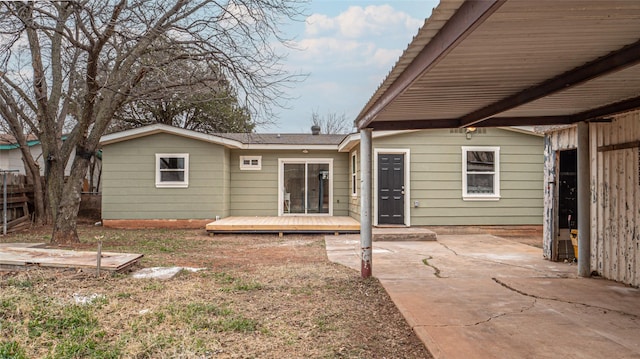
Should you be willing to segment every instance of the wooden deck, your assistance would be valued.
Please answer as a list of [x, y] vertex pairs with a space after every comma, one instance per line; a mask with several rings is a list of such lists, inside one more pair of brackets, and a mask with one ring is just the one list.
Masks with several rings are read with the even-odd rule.
[[360, 233], [360, 223], [351, 217], [321, 216], [282, 216], [280, 217], [230, 217], [224, 218], [206, 225], [206, 229], [208, 233], [307, 233]]
[[[36, 248], [31, 248], [19, 244], [13, 246], [10, 245], [0, 246], [0, 269], [22, 269], [31, 266], [46, 267], [69, 268], [97, 268], [97, 253], [88, 251], [78, 251], [54, 249]], [[101, 270], [118, 272], [126, 269], [137, 262], [144, 255], [140, 254], [119, 253], [111, 252], [102, 252], [101, 261]]]

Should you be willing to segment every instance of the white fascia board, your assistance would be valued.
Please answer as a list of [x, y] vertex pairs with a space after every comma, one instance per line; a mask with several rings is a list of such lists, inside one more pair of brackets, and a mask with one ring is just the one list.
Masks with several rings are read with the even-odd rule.
[[165, 125], [163, 124], [154, 124], [147, 126], [128, 130], [120, 132], [102, 136], [100, 142], [101, 145], [106, 145], [160, 133], [166, 133], [221, 145], [231, 148], [242, 148], [242, 143], [237, 141], [184, 129]]
[[338, 146], [338, 151], [341, 152], [350, 152], [353, 147], [359, 142], [360, 138], [360, 133], [352, 133], [345, 137]]
[[544, 133], [539, 133], [535, 131], [533, 126], [518, 126], [514, 127], [499, 127], [497, 128], [513, 132], [525, 134], [540, 137], [544, 137]]
[[[354, 133], [347, 136], [340, 144], [338, 148], [339, 152], [347, 152], [351, 151], [354, 147], [358, 145], [360, 141], [360, 133]], [[391, 136], [408, 133], [420, 131], [421, 130], [391, 130], [387, 131], [372, 131], [372, 139], [381, 138]]]

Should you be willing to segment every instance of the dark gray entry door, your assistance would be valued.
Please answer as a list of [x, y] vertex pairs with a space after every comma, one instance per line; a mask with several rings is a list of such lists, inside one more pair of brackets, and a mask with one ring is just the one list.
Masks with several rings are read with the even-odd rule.
[[404, 154], [378, 154], [378, 224], [404, 224]]

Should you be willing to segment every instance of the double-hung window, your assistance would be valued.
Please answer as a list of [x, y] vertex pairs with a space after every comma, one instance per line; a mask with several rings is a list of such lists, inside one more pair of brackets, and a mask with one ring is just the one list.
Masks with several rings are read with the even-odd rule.
[[499, 161], [500, 153], [500, 147], [470, 147], [462, 146], [462, 166], [463, 170], [462, 179], [463, 200], [498, 200], [500, 197]]
[[189, 177], [189, 154], [156, 154], [156, 172], [155, 183], [157, 188], [184, 188], [188, 187]]

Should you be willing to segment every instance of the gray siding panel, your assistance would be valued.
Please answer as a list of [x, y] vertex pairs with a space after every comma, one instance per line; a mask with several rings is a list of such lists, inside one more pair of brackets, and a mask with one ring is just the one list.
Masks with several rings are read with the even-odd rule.
[[[104, 219], [211, 219], [218, 215], [223, 216], [228, 213], [228, 196], [225, 181], [225, 148], [217, 145], [167, 134], [157, 134], [136, 139], [103, 146], [103, 190], [102, 211]], [[189, 188], [155, 188], [155, 153], [189, 153]]]

